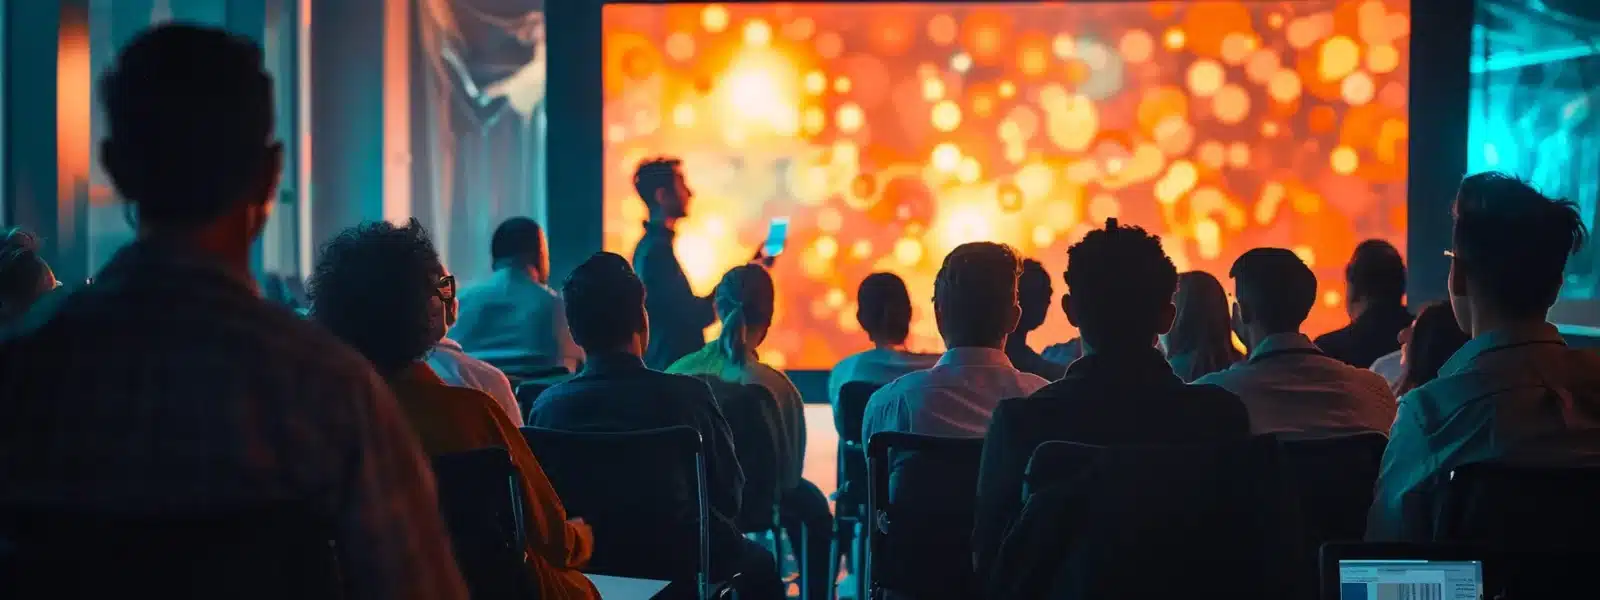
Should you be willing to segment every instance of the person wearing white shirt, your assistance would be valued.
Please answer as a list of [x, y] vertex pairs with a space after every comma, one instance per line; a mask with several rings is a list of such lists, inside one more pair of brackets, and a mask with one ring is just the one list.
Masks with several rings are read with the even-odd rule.
[[1235, 281], [1234, 329], [1250, 349], [1249, 357], [1227, 369], [1200, 378], [1196, 383], [1217, 385], [1238, 395], [1247, 408], [1254, 434], [1272, 433], [1285, 440], [1323, 439], [1372, 432], [1387, 432], [1394, 419], [1397, 404], [1387, 381], [1373, 371], [1354, 367], [1325, 353], [1299, 330], [1317, 300], [1317, 277], [1294, 252], [1281, 248], [1253, 248], [1234, 261], [1229, 274]]
[[874, 345], [872, 349], [851, 355], [837, 363], [830, 373], [828, 385], [830, 401], [837, 411], [840, 393], [845, 384], [855, 382], [884, 385], [907, 373], [932, 367], [938, 359], [938, 355], [910, 352], [906, 346], [912, 315], [912, 305], [904, 281], [893, 273], [882, 272], [869, 275], [860, 284], [857, 295], [857, 321]]
[[1452, 260], [1448, 281], [1450, 300], [1458, 325], [1473, 338], [1453, 354], [1439, 371], [1437, 378], [1403, 395], [1382, 462], [1368, 523], [1367, 538], [1377, 540], [1427, 541], [1432, 538], [1430, 509], [1435, 485], [1456, 468], [1473, 463], [1496, 462], [1551, 468], [1600, 466], [1600, 357], [1591, 351], [1569, 348], [1546, 316], [1560, 294], [1567, 258], [1578, 251], [1587, 235], [1574, 203], [1550, 199], [1520, 180], [1495, 172], [1466, 177], [1455, 200]]
[[932, 368], [907, 374], [874, 393], [866, 406], [862, 439], [869, 440], [874, 433], [890, 431], [949, 436], [983, 437], [995, 406], [1003, 399], [1027, 396], [1048, 384], [1043, 378], [1016, 370], [1004, 352], [1008, 335], [1016, 328], [1021, 312], [1016, 294], [1022, 262], [1009, 246], [977, 241], [956, 247], [946, 258], [936, 278], [934, 295], [935, 317], [948, 349]]
[[447, 385], [475, 389], [488, 394], [508, 415], [512, 423], [519, 427], [523, 426], [523, 416], [516, 400], [514, 390], [508, 378], [502, 371], [486, 362], [476, 359], [465, 353], [455, 340], [445, 337], [440, 339], [425, 357], [425, 362]]
[[563, 303], [559, 295], [546, 285], [549, 269], [545, 238], [539, 225], [526, 217], [516, 217], [503, 222], [492, 235], [491, 250], [495, 270], [487, 280], [465, 288], [460, 295], [460, 316], [449, 334], [467, 354], [490, 364], [512, 377], [537, 377], [558, 366], [574, 373], [584, 357], [582, 351], [573, 340], [567, 325]]
[[1389, 384], [1392, 389], [1396, 387], [1404, 373], [1403, 349], [1398, 349], [1375, 360], [1368, 369], [1384, 378]]

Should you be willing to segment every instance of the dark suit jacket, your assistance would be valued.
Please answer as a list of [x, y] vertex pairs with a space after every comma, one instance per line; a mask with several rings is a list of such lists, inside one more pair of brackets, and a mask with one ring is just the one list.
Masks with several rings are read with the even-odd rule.
[[1035, 448], [1043, 442], [1061, 440], [1104, 446], [1135, 445], [1198, 444], [1237, 440], [1250, 437], [1250, 423], [1245, 407], [1235, 395], [1219, 387], [1183, 384], [1157, 349], [1151, 348], [1115, 354], [1092, 353], [1072, 363], [1064, 378], [1026, 397], [1002, 401], [995, 410], [985, 440], [980, 467], [973, 545], [980, 580], [987, 578], [990, 564], [1022, 506], [1022, 484], [1026, 466]]
[[1365, 311], [1348, 326], [1323, 335], [1315, 339], [1314, 343], [1327, 355], [1358, 368], [1367, 369], [1379, 358], [1400, 348], [1397, 337], [1399, 332], [1411, 324], [1415, 318], [1403, 306], [1395, 305], [1386, 307], [1374, 307]]

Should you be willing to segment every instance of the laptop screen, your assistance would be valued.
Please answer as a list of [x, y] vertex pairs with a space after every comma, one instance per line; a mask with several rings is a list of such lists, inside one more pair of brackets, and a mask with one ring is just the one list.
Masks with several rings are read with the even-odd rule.
[[1482, 595], [1482, 563], [1476, 561], [1377, 560], [1341, 560], [1339, 564], [1340, 600], [1480, 600]]

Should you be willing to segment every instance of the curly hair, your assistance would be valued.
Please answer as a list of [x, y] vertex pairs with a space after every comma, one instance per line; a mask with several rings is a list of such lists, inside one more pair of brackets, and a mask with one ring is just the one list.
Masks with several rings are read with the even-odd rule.
[[935, 279], [934, 305], [947, 346], [998, 346], [1015, 328], [1008, 318], [1017, 305], [1017, 287], [1023, 264], [1014, 249], [1007, 245], [989, 242], [973, 242], [959, 245], [947, 255]]
[[1068, 248], [1068, 266], [1064, 276], [1070, 295], [1073, 320], [1083, 339], [1093, 347], [1135, 347], [1148, 345], [1160, 331], [1159, 316], [1164, 306], [1172, 304], [1177, 285], [1177, 269], [1162, 247], [1160, 239], [1139, 227], [1119, 225], [1116, 219], [1108, 219], [1105, 228], [1089, 232], [1082, 240]]
[[323, 246], [312, 276], [309, 293], [312, 301], [312, 318], [363, 354], [381, 375], [392, 375], [421, 358], [437, 340], [430, 325], [429, 310], [430, 301], [436, 292], [437, 279], [443, 272], [441, 260], [425, 228], [413, 218], [404, 227], [385, 222], [369, 222], [345, 230]]

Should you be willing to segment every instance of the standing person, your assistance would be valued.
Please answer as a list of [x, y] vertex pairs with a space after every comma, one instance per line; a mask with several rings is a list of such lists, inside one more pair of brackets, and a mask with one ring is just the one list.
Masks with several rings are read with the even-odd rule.
[[[613, 253], [597, 253], [576, 268], [562, 287], [573, 336], [589, 357], [577, 375], [542, 392], [529, 411], [529, 424], [534, 427], [591, 431], [635, 431], [680, 426], [693, 427], [704, 439], [707, 494], [710, 516], [712, 578], [719, 582], [739, 572], [748, 584], [740, 587], [740, 597], [782, 598], [783, 590], [772, 555], [742, 535], [733, 522], [740, 513], [745, 476], [736, 455], [729, 426], [706, 382], [692, 377], [664, 373], [648, 368], [641, 359], [651, 337], [644, 286], [625, 259]], [[629, 534], [641, 545], [664, 534], [639, 530]]]
[[30, 232], [17, 228], [12, 228], [0, 236], [0, 325], [4, 325], [22, 316], [37, 301], [60, 285], [46, 261], [40, 256], [38, 238]]
[[939, 355], [910, 352], [906, 346], [912, 318], [912, 304], [904, 281], [894, 273], [881, 272], [869, 275], [860, 284], [857, 295], [857, 321], [875, 347], [868, 350], [851, 355], [837, 363], [830, 373], [828, 389], [830, 402], [837, 411], [840, 400], [840, 392], [846, 383], [863, 382], [882, 386], [905, 374], [932, 367]]
[[1461, 330], [1451, 306], [1447, 303], [1438, 302], [1427, 305], [1419, 314], [1414, 324], [1402, 332], [1400, 341], [1403, 359], [1401, 363], [1401, 374], [1395, 386], [1396, 393], [1401, 395], [1426, 384], [1437, 378], [1442, 367], [1470, 338]]
[[561, 501], [521, 434], [492, 398], [480, 391], [446, 385], [422, 360], [442, 333], [442, 324], [455, 301], [455, 281], [445, 270], [425, 229], [414, 219], [402, 227], [382, 220], [347, 229], [324, 246], [311, 281], [312, 318], [361, 352], [387, 381], [426, 452], [434, 457], [488, 447], [506, 448], [516, 469], [523, 496], [527, 564], [540, 598], [577, 600], [599, 598], [593, 584], [578, 570], [586, 564], [593, 548], [592, 531], [581, 522], [569, 522]]
[[1468, 176], [1460, 186], [1454, 208], [1452, 263], [1449, 275], [1450, 302], [1459, 326], [1472, 337], [1440, 369], [1437, 378], [1404, 395], [1381, 466], [1367, 536], [1378, 540], [1431, 538], [1427, 523], [1407, 523], [1403, 517], [1424, 508], [1411, 503], [1427, 500], [1429, 482], [1463, 465], [1504, 460], [1535, 467], [1600, 466], [1600, 354], [1568, 347], [1546, 315], [1559, 296], [1568, 258], [1580, 249], [1587, 235], [1574, 203], [1548, 198], [1520, 180], [1497, 172]]
[[1317, 280], [1310, 268], [1292, 251], [1279, 248], [1257, 248], [1246, 252], [1233, 263], [1229, 274], [1235, 282], [1234, 328], [1251, 351], [1245, 361], [1198, 379], [1197, 383], [1218, 385], [1238, 395], [1248, 409], [1255, 434], [1275, 434], [1285, 440], [1319, 439], [1371, 432], [1386, 432], [1395, 419], [1395, 397], [1385, 379], [1368, 369], [1352, 366], [1326, 354], [1299, 330], [1317, 300]]
[[[808, 546], [804, 548], [811, 571], [807, 578], [813, 582], [829, 582], [827, 562], [830, 548], [831, 515], [826, 498], [817, 486], [803, 479], [806, 439], [804, 402], [797, 388], [783, 372], [760, 362], [757, 351], [770, 330], [775, 307], [775, 288], [770, 273], [759, 264], [752, 263], [736, 267], [725, 274], [719, 283], [713, 297], [715, 310], [723, 326], [717, 339], [674, 363], [666, 372], [676, 374], [709, 376], [732, 384], [761, 385], [775, 398], [778, 431], [771, 432], [777, 441], [780, 517], [792, 540], [807, 539]], [[813, 585], [809, 591], [815, 599], [825, 597], [828, 585]], [[802, 526], [810, 533], [805, 536], [800, 535]]]
[[555, 367], [575, 372], [584, 355], [573, 340], [568, 327], [561, 297], [548, 286], [549, 264], [546, 239], [541, 227], [534, 221], [525, 217], [513, 217], [499, 225], [492, 236], [490, 248], [494, 271], [488, 279], [462, 290], [459, 317], [450, 331], [450, 339], [441, 343], [492, 365], [507, 375], [520, 378], [535, 377]]
[[1381, 357], [1398, 349], [1397, 334], [1412, 323], [1413, 318], [1404, 305], [1406, 286], [1406, 266], [1398, 250], [1386, 241], [1374, 239], [1360, 243], [1346, 267], [1345, 275], [1347, 286], [1346, 309], [1352, 321], [1347, 327], [1319, 336], [1314, 343], [1327, 355], [1359, 368], [1367, 368]]
[[637, 168], [634, 178], [636, 191], [646, 206], [649, 220], [644, 225], [645, 232], [634, 252], [633, 265], [646, 289], [646, 308], [654, 328], [644, 360], [653, 369], [665, 369], [684, 356], [705, 346], [704, 329], [715, 321], [716, 315], [710, 299], [695, 295], [673, 248], [677, 223], [688, 215], [688, 208], [693, 195], [685, 180], [679, 158], [662, 157], [644, 161]]
[[1021, 315], [1016, 329], [1007, 339], [1005, 350], [1008, 358], [1018, 370], [1036, 375], [1048, 381], [1058, 380], [1066, 372], [1066, 364], [1046, 360], [1029, 346], [1027, 340], [1028, 334], [1043, 325], [1048, 312], [1054, 304], [1054, 296], [1049, 274], [1037, 260], [1027, 259], [1022, 262], [1022, 269], [1018, 282], [1018, 299]]
[[136, 217], [137, 238], [110, 259], [91, 284], [52, 304], [52, 312], [0, 344], [0, 504], [24, 503], [67, 511], [169, 519], [250, 510], [283, 502], [331, 525], [343, 581], [352, 598], [466, 598], [440, 516], [431, 470], [393, 396], [363, 357], [317, 326], [262, 300], [250, 274], [250, 252], [271, 211], [282, 166], [282, 146], [273, 139], [273, 87], [255, 44], [217, 29], [166, 23], [142, 32], [124, 47], [100, 83], [109, 132], [99, 152], [106, 171]]
[[1202, 271], [1180, 273], [1175, 299], [1176, 315], [1171, 331], [1161, 336], [1166, 355], [1175, 373], [1185, 382], [1192, 382], [1208, 374], [1228, 368], [1244, 358], [1233, 345], [1233, 333], [1231, 329], [1229, 301], [1222, 285], [1214, 276]]

